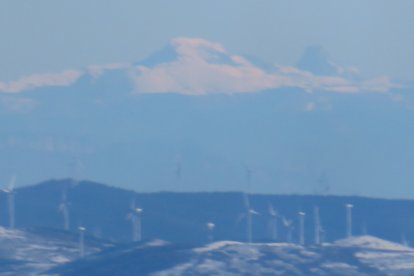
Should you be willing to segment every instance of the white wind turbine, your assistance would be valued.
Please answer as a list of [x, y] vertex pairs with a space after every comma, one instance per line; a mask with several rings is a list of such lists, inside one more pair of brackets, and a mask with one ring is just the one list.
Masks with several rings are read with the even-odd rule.
[[314, 239], [315, 244], [320, 244], [321, 240], [321, 234], [322, 230], [321, 226], [319, 210], [319, 207], [315, 206], [314, 209], [314, 236], [315, 234]]
[[15, 225], [15, 206], [14, 193], [15, 195], [14, 188], [16, 180], [16, 176], [12, 176], [7, 188], [1, 190], [7, 194], [8, 207], [9, 221], [9, 225], [10, 229], [14, 229]]
[[252, 235], [253, 237], [252, 228], [252, 221], [253, 215], [259, 215], [259, 213], [252, 208], [251, 208], [249, 199], [247, 194], [244, 193], [244, 203], [246, 210], [245, 209], [246, 224], [246, 228], [247, 242], [250, 243], [252, 242]]
[[324, 243], [326, 239], [327, 234], [325, 229], [324, 229], [322, 225], [321, 224], [320, 232], [321, 234], [320, 239], [321, 243]]
[[143, 210], [142, 208], [136, 208], [135, 203], [135, 199], [134, 199], [131, 204], [131, 210], [129, 214], [127, 215], [127, 219], [131, 220], [132, 226], [132, 239], [134, 242], [143, 240], [142, 239], [142, 225], [141, 218]]
[[303, 212], [298, 212], [299, 222], [299, 243], [300, 245], [304, 245], [305, 241], [304, 234], [304, 219], [306, 214]]
[[213, 242], [214, 240], [214, 232], [213, 234], [216, 225], [212, 222], [209, 222], [205, 225], [207, 226], [208, 234], [208, 238], [209, 242]]
[[355, 207], [351, 204], [345, 204], [346, 212], [346, 237], [352, 237], [352, 208]]
[[362, 235], [368, 235], [368, 228], [366, 223], [365, 221], [362, 225], [361, 230]]
[[75, 157], [77, 158], [73, 161], [72, 168], [72, 173], [73, 177], [72, 181], [72, 185], [75, 186], [79, 183], [79, 180], [81, 176], [81, 172], [85, 167], [83, 163], [82, 162], [79, 157]]
[[70, 228], [69, 211], [69, 204], [67, 200], [67, 191], [65, 187], [62, 193], [62, 198], [61, 202], [59, 206], [59, 210], [62, 214], [63, 216], [64, 228], [67, 232]]
[[407, 239], [406, 240], [406, 236], [405, 233], [401, 233], [401, 244], [405, 246], [409, 246], [409, 243]]
[[73, 187], [77, 186], [80, 182], [81, 177], [81, 173], [82, 169], [84, 169], [85, 166], [84, 165], [80, 159], [79, 157], [75, 157], [69, 164], [70, 164], [70, 175], [72, 176], [71, 181], [71, 186]]
[[182, 192], [183, 190], [182, 172], [183, 167], [182, 164], [181, 159], [182, 158], [178, 157], [175, 164], [174, 173], [174, 182], [176, 186], [176, 188], [178, 192]]
[[84, 255], [84, 233], [86, 230], [86, 228], [82, 226], [80, 226], [79, 228], [78, 226], [79, 236], [79, 253], [80, 257], [83, 257]]
[[277, 211], [275, 210], [272, 204], [269, 204], [268, 206], [268, 210], [270, 218], [269, 219], [270, 237], [272, 241], [274, 241], [278, 239], [277, 219], [278, 217]]
[[283, 224], [286, 229], [286, 239], [288, 243], [291, 243], [292, 241], [293, 222], [293, 221], [288, 219], [284, 217], [282, 217], [282, 222]]
[[247, 192], [250, 192], [251, 185], [252, 173], [252, 169], [250, 167], [246, 166], [245, 167], [245, 172], [246, 182], [247, 188]]

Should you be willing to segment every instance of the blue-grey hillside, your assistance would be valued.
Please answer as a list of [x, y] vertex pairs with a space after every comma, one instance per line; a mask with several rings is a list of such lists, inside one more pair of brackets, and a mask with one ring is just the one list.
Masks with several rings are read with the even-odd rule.
[[[79, 239], [78, 234], [45, 227], [41, 228], [21, 229], [8, 229], [0, 226], [0, 275], [44, 275], [45, 271], [53, 267], [76, 260], [80, 257], [79, 246]], [[113, 246], [112, 243], [102, 240], [97, 239], [87, 234], [86, 241], [84, 247], [84, 253], [88, 255], [96, 253], [105, 248]]]
[[181, 246], [161, 241], [154, 241], [146, 244], [110, 249], [78, 261], [54, 268], [49, 272], [61, 275], [201, 275], [359, 275], [412, 275], [413, 271], [414, 249], [369, 236], [362, 236], [321, 245], [305, 247], [293, 244], [283, 243], [271, 243], [251, 244], [227, 241], [213, 243], [198, 247]]
[[[135, 206], [143, 209], [142, 220], [142, 239], [147, 240], [159, 239], [179, 243], [202, 244], [210, 240], [207, 225], [210, 221], [216, 225], [213, 236], [215, 240], [227, 240], [246, 241], [246, 208], [243, 194], [239, 192], [183, 193], [162, 192], [158, 193], [138, 193], [87, 181], [75, 182], [71, 180], [51, 180], [40, 184], [17, 189], [15, 194], [16, 210], [15, 220], [17, 229], [45, 228], [64, 230], [64, 218], [59, 208], [62, 202], [62, 195], [65, 190], [69, 211], [69, 230], [76, 233], [78, 226], [85, 226], [89, 235], [117, 242], [130, 242], [132, 238], [132, 226], [128, 216], [131, 211], [131, 204], [135, 199]], [[298, 212], [305, 212], [305, 244], [313, 244], [315, 234], [314, 207], [319, 207], [322, 228], [321, 239], [330, 242], [345, 237], [345, 204], [353, 204], [353, 234], [358, 235], [368, 234], [391, 241], [411, 243], [414, 239], [414, 225], [412, 217], [414, 200], [389, 200], [359, 197], [289, 195], [267, 195], [253, 194], [249, 196], [250, 205], [259, 215], [253, 217], [252, 227], [253, 231], [252, 239], [256, 242], [276, 241], [283, 242], [289, 241], [289, 231], [283, 221], [288, 220], [292, 221], [291, 242], [299, 243], [299, 225]], [[9, 226], [7, 199], [4, 193], [0, 193], [0, 225], [5, 227]], [[270, 223], [273, 217], [269, 211], [270, 204], [277, 213], [276, 236], [272, 235]]]

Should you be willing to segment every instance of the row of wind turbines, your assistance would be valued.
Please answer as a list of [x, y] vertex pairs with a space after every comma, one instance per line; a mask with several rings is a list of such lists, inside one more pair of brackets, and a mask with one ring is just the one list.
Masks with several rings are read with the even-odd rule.
[[[281, 221], [286, 230], [286, 242], [291, 243], [294, 226], [294, 220], [284, 217], [277, 212], [273, 205], [269, 204], [268, 210], [270, 233], [270, 238], [274, 241], [278, 240], [278, 221]], [[143, 208], [137, 208], [135, 199], [131, 201], [130, 210], [126, 217], [131, 223], [131, 230], [132, 241], [137, 242], [142, 240], [142, 220]], [[242, 216], [246, 221], [246, 242], [251, 243], [254, 241], [253, 225], [254, 221], [254, 217], [260, 215], [251, 205], [248, 193], [243, 193], [243, 198], [245, 210]], [[1, 189], [0, 191], [7, 194], [9, 225], [10, 230], [15, 228], [15, 203], [14, 199], [15, 193], [14, 189], [16, 180], [15, 175], [10, 181], [7, 188]], [[70, 211], [67, 193], [68, 187], [63, 187], [61, 201], [58, 207], [59, 212], [62, 214], [63, 222], [63, 228], [68, 231], [70, 230]], [[319, 207], [315, 206], [313, 211], [314, 229], [314, 244], [319, 244], [323, 241], [325, 232], [321, 224], [319, 211]], [[299, 244], [305, 245], [305, 213], [301, 211], [297, 213], [299, 226], [298, 237]], [[345, 204], [346, 216], [346, 237], [352, 237], [352, 204]], [[79, 255], [84, 257], [84, 236], [86, 229], [83, 225], [78, 227], [79, 235]], [[206, 226], [208, 234], [208, 239], [210, 242], [214, 241], [214, 231], [217, 225], [213, 222], [207, 222]]]
[[[12, 177], [8, 184], [6, 188], [0, 189], [0, 193], [1, 192], [5, 193], [7, 197], [7, 202], [9, 225], [9, 229], [15, 229], [15, 189], [14, 191], [16, 180], [16, 176], [12, 176]], [[59, 206], [59, 211], [63, 214], [64, 226], [63, 224], [64, 229], [68, 231], [70, 229], [69, 218], [69, 204], [67, 200], [67, 194], [65, 188], [62, 194], [62, 200]], [[86, 231], [86, 227], [80, 226], [78, 227], [79, 235], [79, 257], [83, 257], [85, 253], [84, 246], [84, 232]]]
[[[281, 219], [282, 223], [286, 230], [286, 242], [291, 243], [293, 239], [292, 238], [294, 227], [294, 220], [286, 218], [285, 216], [279, 215], [273, 205], [269, 203], [268, 207], [268, 211], [270, 231], [270, 237], [272, 241], [278, 241], [278, 220]], [[253, 217], [261, 214], [251, 207], [248, 193], [243, 193], [245, 212], [243, 216], [246, 220], [246, 240], [249, 244], [253, 242]], [[314, 230], [314, 244], [319, 244], [323, 241], [326, 232], [322, 226], [320, 216], [320, 211], [318, 206], [314, 206], [313, 210]], [[306, 212], [300, 211], [296, 214], [298, 215], [299, 229], [298, 233], [299, 235], [298, 240], [301, 245], [305, 245], [305, 220]], [[352, 211], [353, 205], [349, 203], [345, 204], [346, 214], [346, 237], [352, 237]], [[250, 189], [252, 177], [252, 170], [249, 166], [245, 166], [245, 172], [247, 191], [251, 190]]]
[[[291, 243], [293, 239], [292, 238], [294, 227], [294, 220], [286, 218], [278, 213], [271, 203], [268, 206], [268, 211], [270, 234], [270, 239], [273, 241], [279, 240], [278, 225], [279, 218], [286, 230], [286, 242]], [[246, 242], [251, 243], [253, 242], [253, 217], [261, 214], [251, 206], [248, 194], [244, 193], [243, 195], [245, 211], [242, 216], [246, 221]], [[325, 231], [321, 223], [320, 214], [320, 210], [318, 206], [314, 206], [313, 211], [314, 237], [313, 244], [319, 244], [324, 241]], [[302, 211], [297, 212], [299, 229], [298, 234], [298, 244], [305, 245], [305, 219], [306, 213]], [[354, 206], [350, 203], [345, 204], [346, 225], [345, 233], [347, 238], [352, 237], [352, 210]], [[210, 232], [214, 229], [210, 226], [214, 223], [210, 222], [207, 225]]]
[[[270, 238], [274, 241], [278, 240], [278, 222], [279, 218], [286, 230], [286, 242], [291, 243], [293, 239], [294, 221], [278, 214], [272, 204], [268, 204], [268, 211], [270, 231]], [[131, 236], [133, 242], [142, 241], [142, 220], [143, 208], [137, 208], [135, 197], [131, 202], [129, 212], [125, 218], [131, 221]], [[245, 212], [241, 215], [246, 221], [246, 242], [251, 243], [253, 242], [253, 226], [254, 216], [261, 215], [251, 206], [248, 194], [243, 193]], [[314, 219], [314, 244], [319, 244], [325, 239], [323, 238], [325, 231], [321, 224], [319, 211], [319, 207], [315, 206], [313, 215]], [[63, 189], [62, 198], [59, 208], [63, 219], [63, 226], [65, 230], [70, 230], [69, 211], [69, 206], [66, 189]], [[304, 245], [305, 243], [305, 212], [297, 212], [299, 225], [298, 238], [299, 244]], [[346, 237], [352, 237], [352, 204], [346, 204]], [[216, 224], [210, 221], [206, 223], [206, 226], [208, 234], [208, 239], [210, 242], [214, 241], [214, 231]], [[81, 225], [78, 229], [80, 233], [80, 253], [83, 257], [83, 241], [86, 228]]]

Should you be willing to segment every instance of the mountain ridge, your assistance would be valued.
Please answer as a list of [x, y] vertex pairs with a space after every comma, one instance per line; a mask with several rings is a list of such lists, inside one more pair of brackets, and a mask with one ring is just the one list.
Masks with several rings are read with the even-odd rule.
[[[301, 246], [293, 244], [279, 243], [258, 243], [252, 244], [227, 241], [221, 241], [204, 245], [197, 247], [160, 243], [152, 245], [129, 246], [129, 250], [117, 249], [99, 253], [93, 257], [54, 268], [49, 272], [64, 275], [77, 275], [81, 274], [96, 275], [134, 275], [139, 274], [154, 275], [276, 275], [409, 275], [413, 270], [412, 261], [414, 257], [413, 249], [407, 247], [403, 249], [389, 248], [394, 244], [369, 236], [347, 239], [351, 243], [357, 241], [352, 248], [346, 245], [326, 243], [318, 246]], [[376, 247], [366, 247], [358, 245], [358, 240], [364, 244], [375, 243]]]
[[[132, 201], [136, 201], [136, 206], [143, 209], [143, 235], [145, 240], [160, 239], [177, 242], [205, 243], [208, 235], [206, 224], [213, 221], [216, 225], [215, 238], [222, 240], [230, 239], [242, 241], [246, 240], [245, 231], [245, 221], [240, 217], [245, 211], [242, 192], [209, 192], [181, 193], [173, 192], [139, 193], [88, 181], [61, 180], [44, 182], [43, 184], [17, 189], [15, 197], [16, 205], [16, 226], [20, 228], [40, 227], [63, 228], [63, 218], [58, 209], [64, 190], [69, 203], [70, 229], [75, 232], [79, 225], [84, 226], [90, 234], [110, 240], [127, 242], [131, 240], [131, 224], [126, 218]], [[307, 244], [313, 244], [313, 207], [319, 206], [322, 224], [326, 232], [326, 238], [329, 242], [345, 236], [345, 204], [350, 203], [354, 204], [354, 230], [357, 235], [368, 233], [393, 241], [401, 241], [403, 234], [408, 242], [414, 239], [414, 225], [410, 219], [410, 211], [414, 206], [414, 200], [397, 200], [321, 195], [271, 195], [249, 194], [251, 204], [261, 215], [254, 218], [253, 228], [254, 241], [270, 241], [268, 224], [271, 217], [268, 212], [269, 204], [273, 205], [279, 214], [278, 223], [280, 234], [278, 241], [286, 241], [287, 229], [283, 227], [282, 218], [287, 218], [298, 224], [298, 211], [308, 214], [305, 219]], [[0, 193], [0, 225], [8, 226], [6, 198]], [[294, 239], [296, 242], [298, 233], [296, 225], [294, 232]], [[377, 212], [372, 213], [373, 207]]]

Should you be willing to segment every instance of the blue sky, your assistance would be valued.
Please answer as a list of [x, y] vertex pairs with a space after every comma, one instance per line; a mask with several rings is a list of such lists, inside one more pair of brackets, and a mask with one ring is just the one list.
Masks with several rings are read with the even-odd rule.
[[143, 59], [155, 50], [162, 47], [173, 38], [178, 36], [199, 37], [222, 43], [231, 52], [256, 56], [268, 62], [286, 65], [294, 64], [308, 45], [319, 44], [326, 48], [334, 61], [347, 66], [356, 66], [365, 76], [388, 75], [396, 79], [412, 81], [414, 57], [414, 32], [413, 1], [408, 0], [390, 1], [359, 0], [345, 1], [300, 1], [296, 0], [284, 1], [265, 0], [255, 1], [218, 1], [214, 0], [204, 1], [183, 0], [171, 1], [154, 0], [150, 1], [56, 1], [52, 0], [32, 1], [3, 0], [0, 4], [0, 32], [2, 36], [0, 47], [0, 80], [12, 80], [31, 73], [52, 72], [95, 64], [102, 64]]

